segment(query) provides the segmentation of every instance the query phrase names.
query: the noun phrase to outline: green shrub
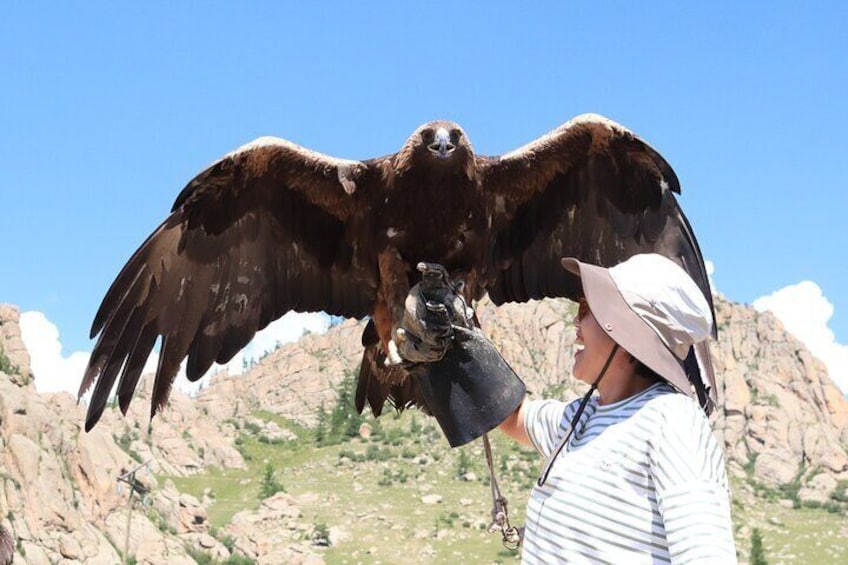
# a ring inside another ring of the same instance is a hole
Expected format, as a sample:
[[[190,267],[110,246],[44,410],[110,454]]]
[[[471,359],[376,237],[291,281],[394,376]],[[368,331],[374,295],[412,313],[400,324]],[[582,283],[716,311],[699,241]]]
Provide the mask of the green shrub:
[[[831,501],[829,501],[824,504],[824,508],[829,512],[835,514],[843,514],[845,511],[845,507],[841,504]]]
[[[382,439],[383,443],[389,445],[394,446],[398,446],[402,445],[409,436],[408,432],[400,428],[392,428],[384,433]]]
[[[186,553],[199,565],[215,565],[215,561],[211,554],[196,548],[190,546],[186,546]]]
[[[313,544],[317,546],[328,547],[331,545],[329,531],[326,523],[320,522],[314,526],[311,538]]]
[[[339,451],[338,456],[339,459],[346,458],[354,462],[360,462],[365,461],[366,457],[362,454],[347,449],[343,449]]]
[[[848,503],[848,480],[840,480],[837,485],[830,497],[833,501],[844,503]]]
[[[748,477],[752,477],[754,473],[756,461],[759,454],[758,452],[750,452],[748,456],[748,461],[744,464],[743,468],[748,476]]]
[[[369,445],[366,450],[365,459],[368,461],[387,461],[393,458],[393,454],[391,450],[387,449],[381,448],[375,445]]]
[[[751,540],[750,561],[749,559],[750,565],[768,565],[768,561],[766,560],[761,533],[758,528],[754,528],[752,534]]]
[[[235,553],[231,553],[230,557],[223,562],[222,565],[255,565],[255,560],[239,554]]]
[[[210,532],[212,536],[216,538],[228,551],[228,552],[233,553],[235,545],[235,541],[233,537],[229,535],[223,535],[218,538],[217,531],[213,532]]]
[[[0,346],[0,372],[10,375],[15,374],[19,374],[20,370],[18,366],[12,363],[6,354],[4,347],[1,343]]]
[[[261,426],[254,422],[250,421],[246,421],[244,424],[244,428],[249,432],[254,435],[258,434],[261,430]]]
[[[260,499],[266,499],[280,492],[285,492],[284,487],[276,480],[274,468],[270,463],[265,466],[259,492]]]
[[[461,478],[470,471],[471,461],[466,449],[460,449],[455,474],[456,478]]]
[[[422,425],[418,421],[415,415],[413,414],[410,420],[410,432],[413,436],[417,436],[421,434],[422,430]]]
[[[392,486],[395,482],[403,484],[407,482],[408,476],[404,470],[400,469],[396,471],[393,471],[388,468],[384,468],[381,477],[377,483],[380,486]]]

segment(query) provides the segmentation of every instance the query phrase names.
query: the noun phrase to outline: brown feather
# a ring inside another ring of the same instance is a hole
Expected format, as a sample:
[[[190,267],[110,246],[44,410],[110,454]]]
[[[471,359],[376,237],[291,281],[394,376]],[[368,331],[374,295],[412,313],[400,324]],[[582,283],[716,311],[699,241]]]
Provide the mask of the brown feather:
[[[148,352],[153,348],[157,337],[155,326],[148,324],[142,331],[133,347],[132,352],[127,361],[122,375],[118,385],[117,394],[121,411],[125,416],[148,356]]]
[[[355,409],[361,414],[367,404],[375,418],[381,415],[384,407],[387,402],[397,411],[401,411],[412,406],[416,406],[426,413],[429,413],[414,379],[410,378],[405,369],[399,366],[385,366],[386,357],[381,348],[380,343],[365,345],[359,372],[355,397]]]
[[[100,334],[80,389],[80,395],[97,380],[87,417],[88,429],[98,421],[122,365],[125,369],[118,389],[123,409],[128,404],[142,368],[159,335],[164,337],[154,386],[153,413],[165,403],[181,360],[189,355],[188,374],[193,380],[203,375],[214,360],[225,363],[252,339],[255,332],[289,310],[320,311],[357,318],[369,313],[375,294],[375,276],[367,263],[355,265],[347,227],[339,218],[352,219],[369,195],[369,183],[361,181],[365,165],[329,158],[277,140],[264,142],[234,152],[197,176],[179,195],[172,214],[145,241],[127,263],[106,294],[92,325],[92,335]],[[345,193],[338,180],[338,166],[345,166],[347,178],[360,184],[354,196]],[[130,316],[135,321],[126,332]]]
[[[576,300],[579,289],[573,278],[564,275],[558,260],[564,256],[574,256],[582,260],[610,266],[638,252],[657,252],[671,257],[687,269],[711,301],[711,296],[700,250],[689,225],[672,194],[680,191],[678,179],[671,168],[658,153],[621,126],[592,115],[578,117],[531,144],[498,159],[485,158],[481,160],[484,188],[493,200],[503,199],[503,205],[496,207],[495,226],[502,226],[495,237],[493,278],[487,287],[495,304],[564,295]]]

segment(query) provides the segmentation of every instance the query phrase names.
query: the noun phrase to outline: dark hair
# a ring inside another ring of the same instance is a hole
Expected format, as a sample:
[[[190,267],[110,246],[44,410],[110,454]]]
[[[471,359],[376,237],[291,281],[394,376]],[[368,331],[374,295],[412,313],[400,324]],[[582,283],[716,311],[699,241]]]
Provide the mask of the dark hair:
[[[632,361],[635,367],[635,372],[640,375],[655,382],[661,382],[667,380],[636,358],[631,355]]]

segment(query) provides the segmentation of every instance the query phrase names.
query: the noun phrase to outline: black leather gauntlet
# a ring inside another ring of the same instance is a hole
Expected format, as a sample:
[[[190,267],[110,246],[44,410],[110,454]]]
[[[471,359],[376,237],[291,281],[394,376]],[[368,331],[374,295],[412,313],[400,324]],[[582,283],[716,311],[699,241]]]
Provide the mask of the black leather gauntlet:
[[[446,270],[439,264],[421,263],[417,267],[422,273],[422,281],[413,287],[407,297],[403,322],[397,333],[398,354],[409,364],[409,370],[417,382],[429,410],[437,420],[452,447],[460,446],[488,432],[512,414],[526,393],[524,384],[474,322],[473,310],[467,306],[459,292],[461,286],[450,281]]]

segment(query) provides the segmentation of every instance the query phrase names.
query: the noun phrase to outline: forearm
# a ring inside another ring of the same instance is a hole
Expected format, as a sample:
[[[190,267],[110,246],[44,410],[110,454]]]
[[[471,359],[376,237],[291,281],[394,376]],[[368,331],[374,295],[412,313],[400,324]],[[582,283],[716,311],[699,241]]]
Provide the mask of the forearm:
[[[514,412],[498,426],[501,431],[511,438],[519,442],[527,445],[531,445],[531,443],[525,427],[525,406],[526,398],[523,398]]]

